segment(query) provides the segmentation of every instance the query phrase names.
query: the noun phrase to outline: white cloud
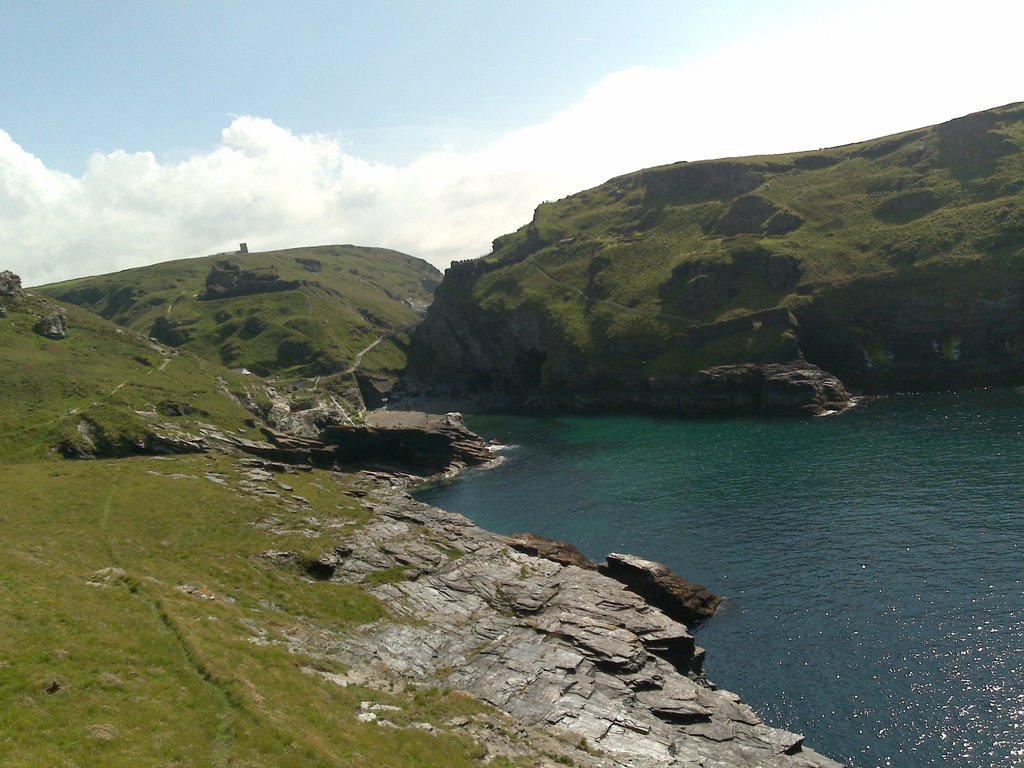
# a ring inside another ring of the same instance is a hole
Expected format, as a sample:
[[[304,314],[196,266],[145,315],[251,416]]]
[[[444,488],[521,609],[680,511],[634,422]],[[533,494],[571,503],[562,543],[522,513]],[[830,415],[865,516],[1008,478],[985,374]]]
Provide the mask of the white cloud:
[[[484,147],[468,150],[453,147],[427,152],[404,166],[388,166],[349,154],[340,138],[295,133],[263,117],[234,117],[214,150],[167,164],[148,152],[95,154],[80,179],[49,169],[0,130],[0,268],[14,269],[30,285],[233,248],[242,239],[255,249],[347,242],[396,248],[438,264],[485,254],[492,239],[527,222],[536,203],[592,186],[620,173],[678,160],[809,149],[860,140],[935,122],[1018,99],[1016,32],[1024,19],[1024,6],[977,1],[966,16],[939,3],[861,3],[853,15],[756,41],[746,41],[671,71],[637,67],[607,76],[581,99],[544,123],[508,133]]]

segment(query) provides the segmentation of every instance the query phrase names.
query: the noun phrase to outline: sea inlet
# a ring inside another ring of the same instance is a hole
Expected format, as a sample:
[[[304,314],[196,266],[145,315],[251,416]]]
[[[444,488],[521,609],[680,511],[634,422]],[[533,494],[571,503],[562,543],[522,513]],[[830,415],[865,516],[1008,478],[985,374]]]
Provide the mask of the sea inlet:
[[[470,471],[454,482],[420,489],[416,497],[504,534],[528,531],[571,542],[596,561],[610,552],[626,552],[662,562],[727,599],[717,615],[696,629],[697,642],[709,649],[706,668],[710,680],[741,695],[771,725],[806,734],[808,746],[859,768],[879,766],[1024,766],[1024,395],[1010,389],[948,394],[898,395],[867,402],[841,416],[808,420],[690,420],[618,416],[485,416],[467,420],[473,430],[502,444],[505,461],[495,468]]]

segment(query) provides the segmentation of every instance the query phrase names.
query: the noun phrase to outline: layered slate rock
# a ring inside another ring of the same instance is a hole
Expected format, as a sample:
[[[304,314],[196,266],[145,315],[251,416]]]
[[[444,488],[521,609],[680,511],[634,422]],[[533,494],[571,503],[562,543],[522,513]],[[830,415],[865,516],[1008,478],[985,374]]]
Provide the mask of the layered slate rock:
[[[443,415],[396,411],[369,414],[363,424],[327,424],[316,438],[298,436],[264,428],[276,451],[275,459],[292,463],[308,463],[325,468],[342,466],[359,467],[382,466],[395,467],[423,475],[449,473],[495,460],[485,441],[466,427],[459,413],[451,413]]]
[[[699,671],[703,656],[686,627],[619,583],[592,571],[515,551],[505,538],[482,530],[463,517],[416,503],[400,492],[378,492],[368,497],[375,518],[329,554],[334,579],[356,584],[382,569],[399,577],[372,589],[399,621],[379,623],[334,637],[320,652],[328,652],[356,668],[394,675],[411,683],[428,678],[450,687],[469,691],[530,727],[566,732],[601,751],[588,754],[584,763],[591,766],[762,768],[838,768],[839,764],[803,746],[803,736],[766,726],[736,695],[707,685]]]
[[[595,570],[599,567],[583,554],[574,546],[568,543],[530,533],[522,533],[509,538],[508,543],[513,549],[526,554],[551,560],[562,565],[574,565],[589,570]]]
[[[723,601],[721,597],[713,594],[702,585],[690,583],[663,564],[626,554],[613,553],[608,555],[606,563],[600,565],[600,572],[620,582],[674,619],[691,626],[712,616]]]

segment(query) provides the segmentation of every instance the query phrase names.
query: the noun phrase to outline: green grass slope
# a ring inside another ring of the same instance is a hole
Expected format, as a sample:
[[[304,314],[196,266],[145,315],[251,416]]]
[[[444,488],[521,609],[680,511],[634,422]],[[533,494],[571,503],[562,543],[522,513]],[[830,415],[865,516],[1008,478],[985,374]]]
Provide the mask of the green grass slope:
[[[501,717],[469,695],[388,680],[368,679],[327,652],[357,626],[396,619],[364,586],[316,580],[308,566],[368,520],[365,480],[349,474],[287,469],[221,450],[215,440],[208,451],[165,455],[130,455],[188,448],[187,442],[214,432],[258,438],[251,415],[240,403],[261,396],[254,376],[235,376],[216,361],[167,347],[87,311],[26,292],[0,295],[0,542],[0,765],[12,768],[44,766],[162,767],[257,766],[434,768],[480,766],[489,748],[448,721],[502,723]],[[40,318],[63,313],[67,338],[47,338],[36,331]],[[390,728],[359,719],[366,706],[385,705]],[[540,764],[537,760],[494,759],[489,764],[509,768]],[[65,455],[100,457],[74,461]]]
[[[147,766],[367,766],[478,766],[487,749],[443,726],[450,718],[473,716],[487,709],[472,698],[425,686],[421,689],[340,686],[329,678],[349,672],[344,665],[312,650],[311,637],[332,643],[352,627],[387,618],[387,607],[359,586],[312,581],[300,566],[283,567],[264,552],[286,550],[318,556],[368,515],[350,495],[348,480],[323,473],[291,473],[278,479],[306,499],[301,515],[260,491],[246,490],[246,470],[227,456],[200,455],[165,459],[146,457],[80,462],[56,459],[0,465],[2,558],[0,565],[0,752],[4,766],[68,765],[141,768]],[[362,701],[397,707],[388,715],[397,729],[358,721]],[[304,638],[306,651],[291,647],[295,637]],[[429,722],[437,732],[409,725]]]
[[[200,438],[203,424],[250,439],[261,437],[242,401],[265,398],[249,377],[234,375],[220,365],[186,352],[179,353],[83,310],[28,294],[17,298],[3,298],[6,316],[0,319],[0,391],[3,395],[3,407],[0,411],[0,462],[16,462],[41,459],[54,454],[124,455],[129,453],[174,450],[172,443]],[[65,314],[68,330],[66,339],[52,340],[33,331],[40,317],[55,313]]]
[[[497,239],[489,257],[454,265],[446,274],[426,322],[417,333],[412,372],[423,380],[458,380],[463,386],[525,394],[685,376],[714,365],[808,359],[863,389],[1021,378],[1024,329],[1020,317],[1024,232],[1024,105],[1013,104],[932,127],[847,146],[795,154],[676,164],[628,174],[559,201],[540,205],[528,226]]]
[[[170,262],[54,284],[36,290],[45,296],[82,306],[122,326],[233,368],[245,368],[257,374],[286,380],[345,372],[357,362],[370,375],[389,377],[404,366],[407,339],[403,331],[418,322],[440,277],[438,271],[424,261],[394,251],[345,245],[299,248],[261,253],[232,253]],[[358,354],[380,340],[362,359]]]

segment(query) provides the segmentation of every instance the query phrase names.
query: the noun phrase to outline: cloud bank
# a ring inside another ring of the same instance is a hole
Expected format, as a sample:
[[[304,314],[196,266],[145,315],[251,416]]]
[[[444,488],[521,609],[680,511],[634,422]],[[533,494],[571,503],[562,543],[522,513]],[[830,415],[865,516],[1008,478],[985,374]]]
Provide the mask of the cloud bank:
[[[94,154],[80,178],[51,170],[0,129],[0,267],[15,270],[30,285],[232,249],[243,240],[254,250],[332,243],[351,243],[389,247],[419,256],[442,268],[452,260],[486,254],[493,238],[527,223],[536,204],[592,186],[621,173],[678,160],[813,149],[906,130],[1019,99],[1015,38],[1023,13],[1014,4],[985,6],[990,11],[961,18],[925,5],[892,10],[884,24],[875,17],[887,6],[866,4],[858,15],[818,28],[804,27],[780,38],[735,46],[673,70],[636,68],[608,75],[574,104],[540,124],[510,132],[481,147],[430,150],[402,167],[386,165],[352,155],[338,136],[295,133],[265,117],[243,116],[232,119],[214,148],[178,162],[162,162],[151,152]]]

